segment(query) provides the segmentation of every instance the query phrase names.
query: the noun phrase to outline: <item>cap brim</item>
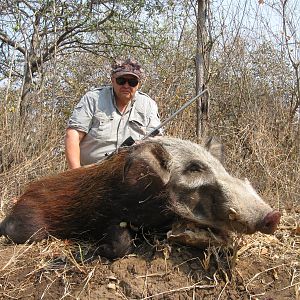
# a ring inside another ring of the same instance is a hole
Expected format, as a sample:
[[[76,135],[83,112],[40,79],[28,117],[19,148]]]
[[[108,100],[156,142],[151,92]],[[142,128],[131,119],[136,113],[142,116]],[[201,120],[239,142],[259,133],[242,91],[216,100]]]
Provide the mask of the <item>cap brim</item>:
[[[121,72],[117,72],[112,75],[116,76],[114,77],[117,78],[124,75],[132,75],[138,78],[139,79],[141,78],[136,74],[132,72],[120,71]]]

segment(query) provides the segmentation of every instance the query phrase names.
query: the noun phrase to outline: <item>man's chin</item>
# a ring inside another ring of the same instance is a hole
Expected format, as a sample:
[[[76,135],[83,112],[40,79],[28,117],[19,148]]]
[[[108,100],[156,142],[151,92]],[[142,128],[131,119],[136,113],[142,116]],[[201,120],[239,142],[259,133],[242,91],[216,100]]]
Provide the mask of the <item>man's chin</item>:
[[[132,98],[132,94],[128,93],[123,93],[121,94],[122,98],[129,100],[133,99]]]

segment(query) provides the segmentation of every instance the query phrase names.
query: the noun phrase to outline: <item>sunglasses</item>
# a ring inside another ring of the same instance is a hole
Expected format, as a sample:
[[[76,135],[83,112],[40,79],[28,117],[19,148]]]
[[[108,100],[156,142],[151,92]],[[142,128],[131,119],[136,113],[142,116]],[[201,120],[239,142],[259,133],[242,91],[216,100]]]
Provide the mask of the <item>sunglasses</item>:
[[[125,85],[127,81],[127,83],[128,83],[130,87],[136,87],[138,85],[139,81],[138,79],[134,78],[128,78],[128,79],[123,77],[119,77],[115,79],[117,80],[116,81],[118,85]]]

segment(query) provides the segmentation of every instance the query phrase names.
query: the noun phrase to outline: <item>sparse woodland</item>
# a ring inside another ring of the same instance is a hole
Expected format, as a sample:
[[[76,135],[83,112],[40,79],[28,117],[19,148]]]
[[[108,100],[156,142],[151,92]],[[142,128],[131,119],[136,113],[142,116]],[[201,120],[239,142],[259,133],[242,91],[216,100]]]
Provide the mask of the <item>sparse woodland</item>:
[[[17,246],[7,243],[3,237],[0,241],[0,299],[275,299],[300,299],[300,47],[300,2],[296,0],[268,1],[247,1],[205,1],[205,36],[200,44],[200,51],[204,58],[204,84],[209,90],[209,109],[204,124],[204,136],[218,136],[225,147],[225,165],[237,177],[247,177],[267,202],[283,213],[282,222],[275,236],[256,235],[247,237],[237,237],[233,250],[212,248],[203,251],[147,241],[146,253],[111,262],[101,259],[89,262],[75,260],[74,247],[83,255],[85,246],[71,245],[65,241],[45,241],[39,244]],[[147,74],[141,89],[157,101],[163,121],[196,94],[197,1],[81,1],[69,0],[19,1],[1,0],[0,6],[0,220],[29,181],[66,170],[63,144],[66,123],[75,105],[83,94],[90,89],[109,83],[110,65],[114,59],[128,56],[138,59],[144,67]],[[196,102],[165,127],[165,134],[198,142]]]

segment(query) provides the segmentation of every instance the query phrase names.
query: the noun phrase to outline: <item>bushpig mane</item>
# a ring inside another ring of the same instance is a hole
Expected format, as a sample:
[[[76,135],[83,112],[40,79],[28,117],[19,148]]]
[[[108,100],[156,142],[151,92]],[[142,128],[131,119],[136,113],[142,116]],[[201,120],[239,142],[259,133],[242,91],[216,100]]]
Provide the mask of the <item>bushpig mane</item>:
[[[53,197],[62,196],[60,199],[68,200],[75,195],[79,198],[83,198],[93,201],[100,189],[102,193],[104,184],[99,185],[99,180],[105,182],[111,179],[112,175],[116,176],[118,180],[122,174],[118,174],[118,169],[120,168],[120,164],[124,164],[124,161],[127,151],[118,152],[118,155],[113,156],[102,162],[86,167],[66,171],[57,175],[49,176],[31,183],[27,187],[23,195],[21,196],[20,201],[30,193],[34,193],[37,190],[42,190],[44,185],[51,192]],[[40,206],[41,199],[36,199],[36,203]],[[105,168],[99,167],[105,162]],[[58,176],[61,180],[57,181]]]

